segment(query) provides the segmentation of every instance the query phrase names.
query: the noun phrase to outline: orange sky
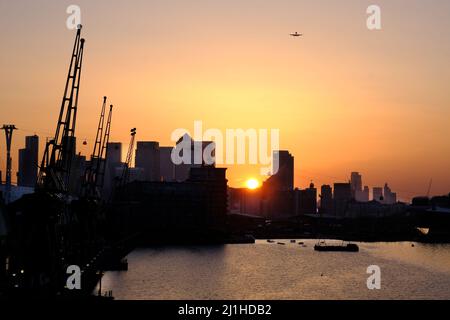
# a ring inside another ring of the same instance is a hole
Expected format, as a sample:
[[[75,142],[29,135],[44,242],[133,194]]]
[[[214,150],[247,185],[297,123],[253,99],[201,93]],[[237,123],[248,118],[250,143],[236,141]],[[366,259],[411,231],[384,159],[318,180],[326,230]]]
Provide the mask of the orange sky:
[[[433,178],[433,194],[444,194],[450,192],[450,96],[448,88],[450,81],[450,1],[376,1],[382,8],[382,31],[369,31],[366,27],[366,8],[374,1],[267,1],[161,0],[155,1],[77,1],[82,10],[83,35],[86,39],[85,60],[81,84],[77,137],[91,142],[80,150],[85,154],[91,151],[102,96],[107,95],[115,106],[112,140],[127,143],[129,128],[138,127],[137,140],[155,140],[171,146],[170,135],[177,127],[193,130],[194,120],[202,120],[205,128],[280,129],[281,147],[295,155],[296,187],[306,187],[311,179],[318,185],[348,180],[351,170],[363,173],[363,183],[371,186],[389,183],[403,200],[426,192],[430,178]],[[14,172],[17,166],[17,149],[23,146],[25,135],[36,133],[42,138],[53,135],[75,32],[65,28],[66,8],[75,1],[0,1],[0,36],[2,43],[0,54],[0,122],[14,124],[22,130],[14,133]],[[228,171],[229,185],[241,187],[250,176],[261,179],[258,166],[232,166]],[[3,172],[5,167],[4,140],[3,134],[0,140],[0,165]],[[292,31],[304,32],[304,38],[288,37]]]

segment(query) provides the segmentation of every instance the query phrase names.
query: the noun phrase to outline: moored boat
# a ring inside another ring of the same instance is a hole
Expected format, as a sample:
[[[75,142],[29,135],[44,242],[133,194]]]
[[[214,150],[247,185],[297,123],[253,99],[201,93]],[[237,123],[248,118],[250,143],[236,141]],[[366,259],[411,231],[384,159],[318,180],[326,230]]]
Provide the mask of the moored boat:
[[[358,252],[359,250],[359,245],[350,243],[346,245],[335,245],[317,244],[313,247],[315,251],[328,252]]]

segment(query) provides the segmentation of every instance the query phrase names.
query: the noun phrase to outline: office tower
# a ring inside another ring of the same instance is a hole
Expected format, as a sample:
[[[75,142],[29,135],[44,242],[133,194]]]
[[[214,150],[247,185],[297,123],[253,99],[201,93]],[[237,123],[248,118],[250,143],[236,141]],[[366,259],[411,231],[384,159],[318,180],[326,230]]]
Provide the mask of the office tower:
[[[362,190],[358,190],[355,192],[354,199],[359,202],[368,202],[369,200],[369,189],[367,186]]]
[[[384,201],[383,192],[383,188],[379,187],[374,187],[373,190],[373,200],[378,202],[382,202]]]
[[[334,185],[333,204],[334,214],[337,216],[342,217],[346,215],[349,202],[353,199],[352,194],[351,183],[335,183]]]
[[[316,214],[317,212],[317,190],[312,182],[309,187],[309,188],[302,190],[296,190],[297,195],[298,197],[298,201],[297,214]]]
[[[273,156],[273,172],[276,172],[264,182],[264,187],[273,191],[292,191],[294,188],[294,157],[287,151],[274,151]],[[278,168],[276,167],[278,163]]]
[[[171,156],[173,148],[171,147],[160,147],[160,170],[161,180],[166,182],[170,182],[175,181],[175,166],[172,160]]]
[[[384,202],[382,203],[389,204],[394,204],[397,202],[397,198],[396,193],[393,193],[387,183],[386,183],[384,187]]]
[[[334,186],[334,200],[343,200],[348,201],[352,199],[351,186],[351,184],[349,183],[335,183]]]
[[[18,186],[34,187],[36,183],[38,171],[38,160],[39,140],[38,135],[28,136],[25,139],[25,148],[19,150],[18,165],[17,182]]]
[[[366,185],[363,190],[362,185],[362,176],[357,172],[352,172],[351,175],[351,180],[350,180],[352,191],[352,196],[356,201],[361,202],[368,202],[369,200],[369,189]]]
[[[215,167],[215,163],[214,159],[204,159],[205,153],[209,156],[209,153],[214,157],[215,153],[215,143],[212,141],[194,141],[187,133],[178,140],[176,144],[175,151],[178,156],[183,158],[183,153],[188,143],[189,147],[190,157],[186,156],[188,163],[175,164],[175,180],[180,182],[185,181],[189,178],[191,168],[199,168],[203,166],[210,166]],[[195,154],[197,152],[201,152],[201,154],[197,155],[197,160]],[[207,150],[213,150],[210,152],[204,152]]]
[[[326,214],[331,214],[333,210],[333,196],[332,189],[330,185],[323,185],[321,186],[320,205],[320,212]]]
[[[160,170],[160,157],[159,144],[158,142],[146,141],[145,142],[141,141],[142,142],[137,142],[136,157],[135,167],[144,169],[144,177],[146,181],[161,181]]]
[[[116,164],[120,164],[122,161],[122,143],[116,142],[109,142],[107,148],[107,162]]]
[[[397,193],[392,193],[391,198],[391,203],[393,204],[397,203]]]
[[[357,172],[352,172],[351,175],[350,181],[351,185],[352,197],[357,200],[357,196],[361,191],[362,193],[362,176]]]
[[[123,164],[122,163],[122,143],[118,142],[109,142],[107,146],[106,161],[106,169],[105,173],[103,190],[102,195],[103,199],[109,199],[110,196],[114,187],[116,175],[116,168],[122,168]]]
[[[361,202],[369,202],[369,195],[370,191],[368,186],[365,186],[360,196],[357,200]]]
[[[282,190],[294,190],[294,157],[287,151],[275,151],[273,156],[274,158],[274,166],[278,158],[278,171],[276,174],[280,179],[279,181],[281,182],[280,186]]]
[[[263,183],[262,190],[264,199],[262,203],[262,212],[265,217],[272,218],[282,216],[289,216],[296,215],[298,212],[300,195],[299,197],[300,190],[294,191],[294,159],[288,151],[274,151],[273,156],[273,174]]]

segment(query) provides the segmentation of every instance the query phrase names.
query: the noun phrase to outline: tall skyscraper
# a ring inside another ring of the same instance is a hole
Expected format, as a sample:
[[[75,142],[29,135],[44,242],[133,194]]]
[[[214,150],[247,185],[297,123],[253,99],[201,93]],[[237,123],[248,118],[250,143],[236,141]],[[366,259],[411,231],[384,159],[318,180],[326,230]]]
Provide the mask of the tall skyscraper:
[[[334,186],[334,191],[333,195],[334,199],[333,204],[334,213],[337,217],[338,216],[342,217],[346,215],[349,202],[353,199],[352,194],[352,192],[351,183],[335,183]]]
[[[396,193],[393,193],[391,189],[388,185],[387,182],[384,187],[384,203],[387,204],[395,204],[397,201],[397,197]]]
[[[351,175],[351,180],[350,178],[352,195],[356,200],[358,194],[361,192],[362,192],[362,176],[357,172],[352,172]]]
[[[19,150],[18,168],[19,170],[17,174],[17,184],[20,186],[31,187],[35,187],[38,171],[38,163],[39,141],[39,137],[36,135],[32,136],[27,136],[25,139],[25,148]]]
[[[343,200],[348,201],[352,199],[351,186],[351,184],[349,183],[335,183],[334,186],[334,200]]]
[[[317,190],[312,182],[311,183],[309,187],[309,188],[302,190],[296,190],[297,198],[297,214],[316,214],[317,212]]]
[[[109,142],[107,146],[106,161],[106,168],[104,180],[104,184],[102,196],[104,199],[108,199],[110,196],[115,184],[115,178],[117,177],[116,170],[118,168],[122,168],[123,164],[122,163],[122,143],[118,142]]]
[[[369,202],[369,197],[370,191],[368,186],[365,186],[360,196],[357,200],[357,201],[364,202]]]
[[[383,188],[379,187],[374,187],[373,190],[373,200],[381,203],[382,202],[384,201],[383,192]]]
[[[136,160],[135,167],[144,169],[144,176],[146,181],[161,181],[160,168],[160,157],[159,142],[148,141],[142,142],[137,142],[136,156]]]
[[[320,212],[326,214],[331,214],[333,211],[333,198],[332,187],[329,185],[323,185],[321,186],[320,205]]]
[[[265,217],[286,216],[298,214],[300,195],[300,190],[294,190],[294,157],[287,151],[274,151],[273,156],[273,174],[264,182],[262,187],[263,197],[262,212]]]
[[[366,185],[363,190],[362,183],[362,175],[358,172],[352,172],[350,181],[351,185],[352,196],[356,201],[361,202],[368,202],[369,200],[369,189]]]
[[[287,151],[274,151],[273,156],[273,160],[274,166],[273,171],[277,173],[275,173],[265,181],[264,186],[274,191],[289,191],[294,190],[294,157]],[[278,164],[278,168],[274,167]]]

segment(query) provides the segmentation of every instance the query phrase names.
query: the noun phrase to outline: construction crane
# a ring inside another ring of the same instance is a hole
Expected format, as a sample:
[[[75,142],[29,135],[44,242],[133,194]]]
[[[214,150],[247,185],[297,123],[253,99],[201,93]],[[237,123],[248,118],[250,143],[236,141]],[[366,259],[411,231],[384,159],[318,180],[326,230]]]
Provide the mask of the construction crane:
[[[81,25],[79,25],[77,31],[68,72],[66,83],[56,130],[54,138],[47,142],[39,171],[36,189],[54,193],[67,193],[72,158],[75,153],[75,132],[78,100],[85,40],[81,36]]]
[[[109,142],[113,106],[110,107],[105,129],[105,113],[107,97],[104,96],[100,116],[93,152],[91,156],[90,165],[86,167],[82,189],[82,196],[90,198],[100,198],[103,185],[106,165],[106,156],[107,146]]]
[[[1,129],[5,131],[6,141],[6,149],[7,153],[6,158],[6,165],[5,198],[5,203],[7,204],[10,202],[11,198],[11,181],[12,165],[12,161],[10,153],[12,140],[13,131],[18,129],[13,125],[4,125]]]
[[[132,156],[134,148],[135,137],[136,133],[136,128],[134,128],[130,130],[131,136],[131,138],[128,151],[127,153],[127,157],[123,167],[122,174],[119,183],[119,187],[121,188],[125,186],[129,181],[129,169],[131,165],[132,160]]]
[[[101,157],[102,161],[99,163],[96,176],[97,178],[97,182],[96,180],[98,190],[101,192],[103,188],[104,183],[108,151],[108,147],[110,139],[110,133],[111,129],[112,117],[113,105],[110,105],[110,108],[107,121],[106,128],[104,135],[103,142],[101,150]]]

